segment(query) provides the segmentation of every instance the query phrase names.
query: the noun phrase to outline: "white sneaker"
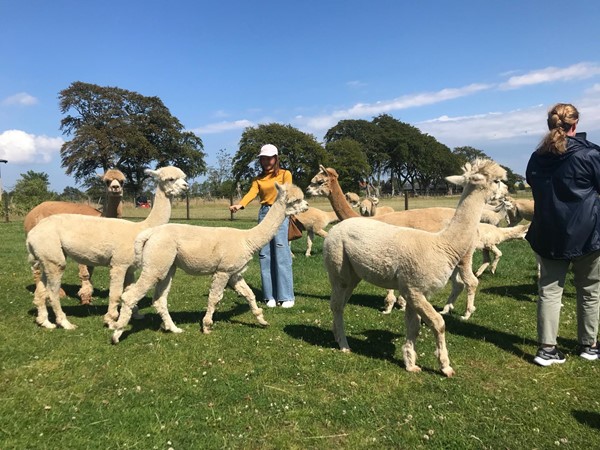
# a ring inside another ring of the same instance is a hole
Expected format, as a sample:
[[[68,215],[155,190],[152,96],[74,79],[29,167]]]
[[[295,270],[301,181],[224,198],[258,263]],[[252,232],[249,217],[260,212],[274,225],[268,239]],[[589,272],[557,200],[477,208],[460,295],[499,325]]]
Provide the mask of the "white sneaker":
[[[273,299],[271,299],[267,302],[266,306],[270,308],[275,308],[277,306],[277,302]]]
[[[295,301],[293,300],[288,301],[280,302],[279,305],[282,308],[291,308],[295,305]]]

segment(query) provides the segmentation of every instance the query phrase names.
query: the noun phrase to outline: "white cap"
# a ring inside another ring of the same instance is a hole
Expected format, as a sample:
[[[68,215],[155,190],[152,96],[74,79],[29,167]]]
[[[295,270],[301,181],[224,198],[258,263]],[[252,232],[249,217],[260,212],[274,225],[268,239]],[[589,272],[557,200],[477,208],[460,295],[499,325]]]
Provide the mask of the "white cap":
[[[271,144],[266,144],[261,147],[261,151],[260,152],[259,157],[264,156],[270,157],[278,155],[278,151],[277,147]]]

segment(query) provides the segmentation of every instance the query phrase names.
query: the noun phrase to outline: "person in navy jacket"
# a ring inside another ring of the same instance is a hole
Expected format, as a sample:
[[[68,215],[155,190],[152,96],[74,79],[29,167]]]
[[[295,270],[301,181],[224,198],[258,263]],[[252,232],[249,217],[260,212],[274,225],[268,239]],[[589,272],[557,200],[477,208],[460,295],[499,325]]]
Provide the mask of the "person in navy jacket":
[[[537,330],[539,347],[533,362],[542,366],[565,362],[566,358],[556,347],[558,333],[561,303],[565,279],[570,265],[572,265],[577,296],[577,312],[579,355],[589,360],[598,359],[597,339],[600,305],[600,147],[586,140],[583,133],[579,136],[576,132],[580,114],[573,105],[559,103],[550,108],[547,120],[549,131],[531,156],[526,169],[526,179],[532,190],[535,205],[534,216],[526,237],[537,256],[540,267],[540,276],[538,280],[539,296],[537,306]]]

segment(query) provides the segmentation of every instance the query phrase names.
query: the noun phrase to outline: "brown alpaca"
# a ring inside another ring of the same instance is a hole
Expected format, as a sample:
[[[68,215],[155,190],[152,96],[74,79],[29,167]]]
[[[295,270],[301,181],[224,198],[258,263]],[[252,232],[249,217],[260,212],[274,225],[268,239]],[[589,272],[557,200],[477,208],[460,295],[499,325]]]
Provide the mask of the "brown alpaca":
[[[57,201],[47,201],[40,204],[33,208],[26,216],[24,220],[24,227],[26,235],[44,218],[57,214],[77,214],[100,217],[117,218],[122,218],[122,209],[123,187],[125,180],[124,174],[119,169],[108,169],[104,175],[100,176],[106,187],[104,206],[102,211],[85,204]],[[81,304],[90,304],[92,300],[93,286],[91,283],[91,279],[93,268],[80,263],[79,268],[79,277],[81,281],[81,287],[78,293]],[[34,268],[34,282],[36,285],[40,278],[40,271]],[[63,298],[66,295],[61,288],[60,294]]]
[[[379,221],[393,225],[419,229],[430,232],[438,232],[448,225],[456,210],[449,208],[425,208],[405,211],[399,211],[371,218],[373,220]],[[452,284],[452,290],[442,311],[443,315],[453,310],[455,301],[465,287],[467,291],[467,307],[463,319],[469,319],[475,309],[474,303],[476,290],[479,282],[472,269],[473,254],[476,248],[475,234],[474,233],[471,247],[460,259],[451,278]],[[338,181],[338,175],[335,169],[321,166],[319,173],[313,177],[307,191],[310,195],[323,195],[328,197],[333,209],[341,220],[357,217],[361,217],[359,213],[355,212],[345,198]],[[393,290],[389,289],[385,301],[385,313],[389,313],[396,301]],[[507,187],[502,183],[499,195],[508,191]],[[398,300],[399,306],[404,307],[404,300],[400,296]]]

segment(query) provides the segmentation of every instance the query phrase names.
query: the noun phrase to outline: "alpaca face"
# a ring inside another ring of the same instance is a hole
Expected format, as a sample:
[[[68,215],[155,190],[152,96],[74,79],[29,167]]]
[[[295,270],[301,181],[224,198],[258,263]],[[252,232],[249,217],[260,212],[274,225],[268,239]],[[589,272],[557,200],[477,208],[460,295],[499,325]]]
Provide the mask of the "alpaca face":
[[[159,185],[161,190],[169,197],[173,197],[181,194],[188,189],[188,183],[185,181],[186,177],[185,173],[179,168],[172,166],[168,166],[155,170],[146,169],[145,173],[153,177]]]
[[[506,179],[506,170],[490,159],[477,159],[470,163],[466,163],[463,169],[464,173],[461,175],[446,177],[446,180],[451,183],[472,189],[482,189],[486,191],[486,201],[495,200],[502,198],[508,194],[508,187],[501,181]]]
[[[360,202],[360,197],[355,193],[351,192],[347,192],[346,194],[345,192],[345,197],[348,202],[351,206],[353,208],[355,208],[359,206]]]
[[[337,173],[334,169],[330,168],[326,168],[321,165],[320,168],[320,172],[311,179],[311,184],[308,186],[307,191],[310,195],[320,196],[327,196],[331,193],[330,184],[330,177],[338,177]]]
[[[125,182],[125,178],[124,174],[120,171],[116,169],[109,169],[102,178],[107,190],[108,196],[113,197],[123,197],[123,187]]]
[[[281,199],[285,202],[285,216],[300,214],[308,209],[308,203],[304,199],[304,194],[300,188],[293,184],[279,185],[277,182],[275,185],[278,191],[278,200]]]

